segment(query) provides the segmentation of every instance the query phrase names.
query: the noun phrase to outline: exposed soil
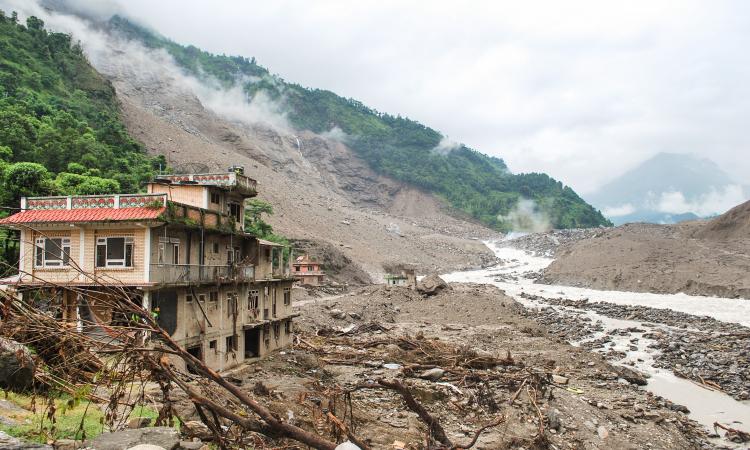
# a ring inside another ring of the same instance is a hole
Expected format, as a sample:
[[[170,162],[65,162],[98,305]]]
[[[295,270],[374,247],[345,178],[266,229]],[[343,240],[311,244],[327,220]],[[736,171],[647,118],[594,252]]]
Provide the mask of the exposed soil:
[[[642,292],[669,293],[683,292],[688,294],[750,299],[750,235],[746,236],[744,231],[750,222],[750,208],[746,202],[741,212],[733,210],[711,222],[694,222],[675,225],[629,224],[610,229],[603,229],[591,238],[572,242],[558,249],[554,261],[544,272],[542,282],[592,288]]]
[[[299,423],[325,427],[320,405],[341,415],[344,408],[340,390],[378,379],[396,379],[408,384],[415,396],[443,425],[450,439],[457,443],[467,443],[478,428],[503,414],[505,422],[482,433],[476,449],[526,448],[627,449],[690,449],[706,445],[703,431],[683,413],[670,408],[670,403],[626,383],[602,357],[564,343],[525,315],[523,307],[497,289],[485,285],[453,284],[450,289],[426,298],[406,288],[367,287],[350,294],[326,299],[304,301],[298,306],[303,315],[297,322],[301,338],[293,350],[277,354],[232,376],[250,390],[260,381],[271,389],[267,399],[278,413]],[[405,442],[405,448],[422,448],[425,427],[393,391],[364,389],[351,394],[358,437],[368,440],[374,449],[392,448],[395,441]],[[438,381],[418,378],[425,367],[415,365],[429,357],[437,358],[437,348],[455,356],[436,366],[446,371]],[[484,359],[503,361],[497,366],[483,367],[471,362]]]
[[[244,165],[247,175],[259,181],[259,197],[272,203],[276,214],[269,221],[276,231],[290,238],[317,241],[321,248],[333,246],[362,270],[341,274],[341,279],[351,274],[350,283],[362,282],[362,272],[367,273],[367,281],[381,282],[385,265],[394,263],[412,263],[420,273],[449,271],[475,267],[493,260],[493,255],[477,238],[500,237],[497,233],[455,214],[436,197],[375,173],[342,142],[308,132],[298,132],[279,124],[269,125],[264,120],[269,118],[283,122],[282,115],[270,112],[250,117],[239,112],[233,120],[216,114],[203,105],[188,84],[162,53],[132,48],[135,42],[120,50],[121,41],[112,40],[106,44],[115,47],[110,53],[92,54],[92,64],[112,82],[121,104],[124,122],[133,137],[143,143],[150,153],[166,155],[171,168],[192,170],[201,165],[211,170],[225,170],[232,165]]]

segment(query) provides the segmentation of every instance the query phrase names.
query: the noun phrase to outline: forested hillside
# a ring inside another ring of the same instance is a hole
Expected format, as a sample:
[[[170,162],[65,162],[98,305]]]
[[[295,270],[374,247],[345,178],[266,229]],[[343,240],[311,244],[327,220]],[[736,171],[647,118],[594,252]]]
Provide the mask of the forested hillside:
[[[81,49],[67,34],[47,32],[41,20],[31,16],[24,24],[18,22],[15,12],[8,15],[0,10],[0,187],[0,205],[4,216],[18,208],[21,196],[47,195],[96,194],[137,191],[159,165],[164,163],[163,158],[149,158],[139,144],[130,137],[120,119],[115,92],[110,83],[90,66]],[[7,258],[13,251],[11,241],[0,242]]]
[[[115,15],[109,22],[112,29],[131,39],[140,41],[150,48],[164,48],[186,72],[196,77],[217,81],[228,88],[240,82],[249,99],[261,93],[280,103],[293,127],[320,133],[336,131],[346,143],[376,171],[434,193],[448,201],[454,207],[497,229],[506,230],[514,226],[512,213],[521,198],[533,200],[535,208],[557,228],[586,227],[610,224],[599,212],[587,204],[570,188],[544,174],[511,174],[501,159],[487,156],[463,145],[446,148],[440,145],[443,137],[440,133],[413,120],[378,112],[353,99],[345,99],[329,91],[307,88],[285,81],[250,59],[235,56],[213,55],[192,46],[182,46]]]

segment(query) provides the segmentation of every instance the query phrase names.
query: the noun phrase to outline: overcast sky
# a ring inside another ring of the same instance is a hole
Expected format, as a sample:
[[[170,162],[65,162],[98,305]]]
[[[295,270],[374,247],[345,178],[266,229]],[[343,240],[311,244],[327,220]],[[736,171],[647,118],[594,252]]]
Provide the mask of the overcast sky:
[[[750,171],[748,121],[750,110],[750,1],[616,1],[482,2],[336,1],[112,0],[127,14],[176,41],[214,52],[256,57],[259,63],[288,80],[355,98],[380,111],[406,115],[480,151],[504,158],[513,172],[544,171],[585,193],[659,151],[689,152],[709,157],[742,182]]]

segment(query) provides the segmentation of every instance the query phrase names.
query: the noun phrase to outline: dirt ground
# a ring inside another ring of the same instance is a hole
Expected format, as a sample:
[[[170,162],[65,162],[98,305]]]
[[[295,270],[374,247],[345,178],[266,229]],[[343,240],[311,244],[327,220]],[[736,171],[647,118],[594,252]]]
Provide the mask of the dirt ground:
[[[712,222],[694,222],[675,225],[630,224],[611,229],[604,229],[594,237],[573,242],[558,249],[555,261],[545,270],[542,282],[593,288],[662,293],[682,293],[734,298],[738,297],[750,299],[750,237],[746,228],[750,220],[750,207],[746,207],[743,215],[733,213],[730,225],[723,216]]]
[[[397,380],[407,385],[418,401],[444,426],[448,438],[457,444],[467,444],[479,428],[500,419],[502,423],[483,432],[475,448],[484,449],[524,448],[577,449],[678,449],[703,448],[705,436],[698,426],[667,401],[649,394],[618,377],[611,366],[598,355],[568,345],[523,315],[523,307],[494,287],[458,283],[430,298],[405,288],[367,287],[355,292],[326,299],[309,298],[298,307],[301,317],[296,321],[299,334],[295,347],[233,374],[233,379],[270,403],[277,412],[288,419],[323,431],[331,427],[324,414],[354,418],[356,434],[375,449],[424,448],[426,427],[393,390],[362,388],[380,379]],[[444,372],[433,380],[422,372],[436,367]],[[359,386],[348,398],[344,392]]]

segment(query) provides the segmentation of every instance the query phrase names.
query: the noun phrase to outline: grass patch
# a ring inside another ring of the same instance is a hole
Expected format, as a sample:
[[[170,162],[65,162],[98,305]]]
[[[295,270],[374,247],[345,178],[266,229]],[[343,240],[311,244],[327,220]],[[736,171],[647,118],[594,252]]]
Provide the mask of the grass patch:
[[[59,439],[73,439],[77,440],[92,439],[105,431],[104,420],[104,414],[99,406],[88,401],[75,399],[68,395],[62,395],[54,399],[54,422],[50,416],[50,408],[46,399],[8,392],[5,399],[14,403],[26,411],[9,414],[10,418],[19,423],[15,425],[0,425],[0,429],[8,434],[28,441],[45,443]],[[129,417],[148,417],[152,419],[152,424],[159,414],[154,409],[144,406],[138,406],[131,413]]]

